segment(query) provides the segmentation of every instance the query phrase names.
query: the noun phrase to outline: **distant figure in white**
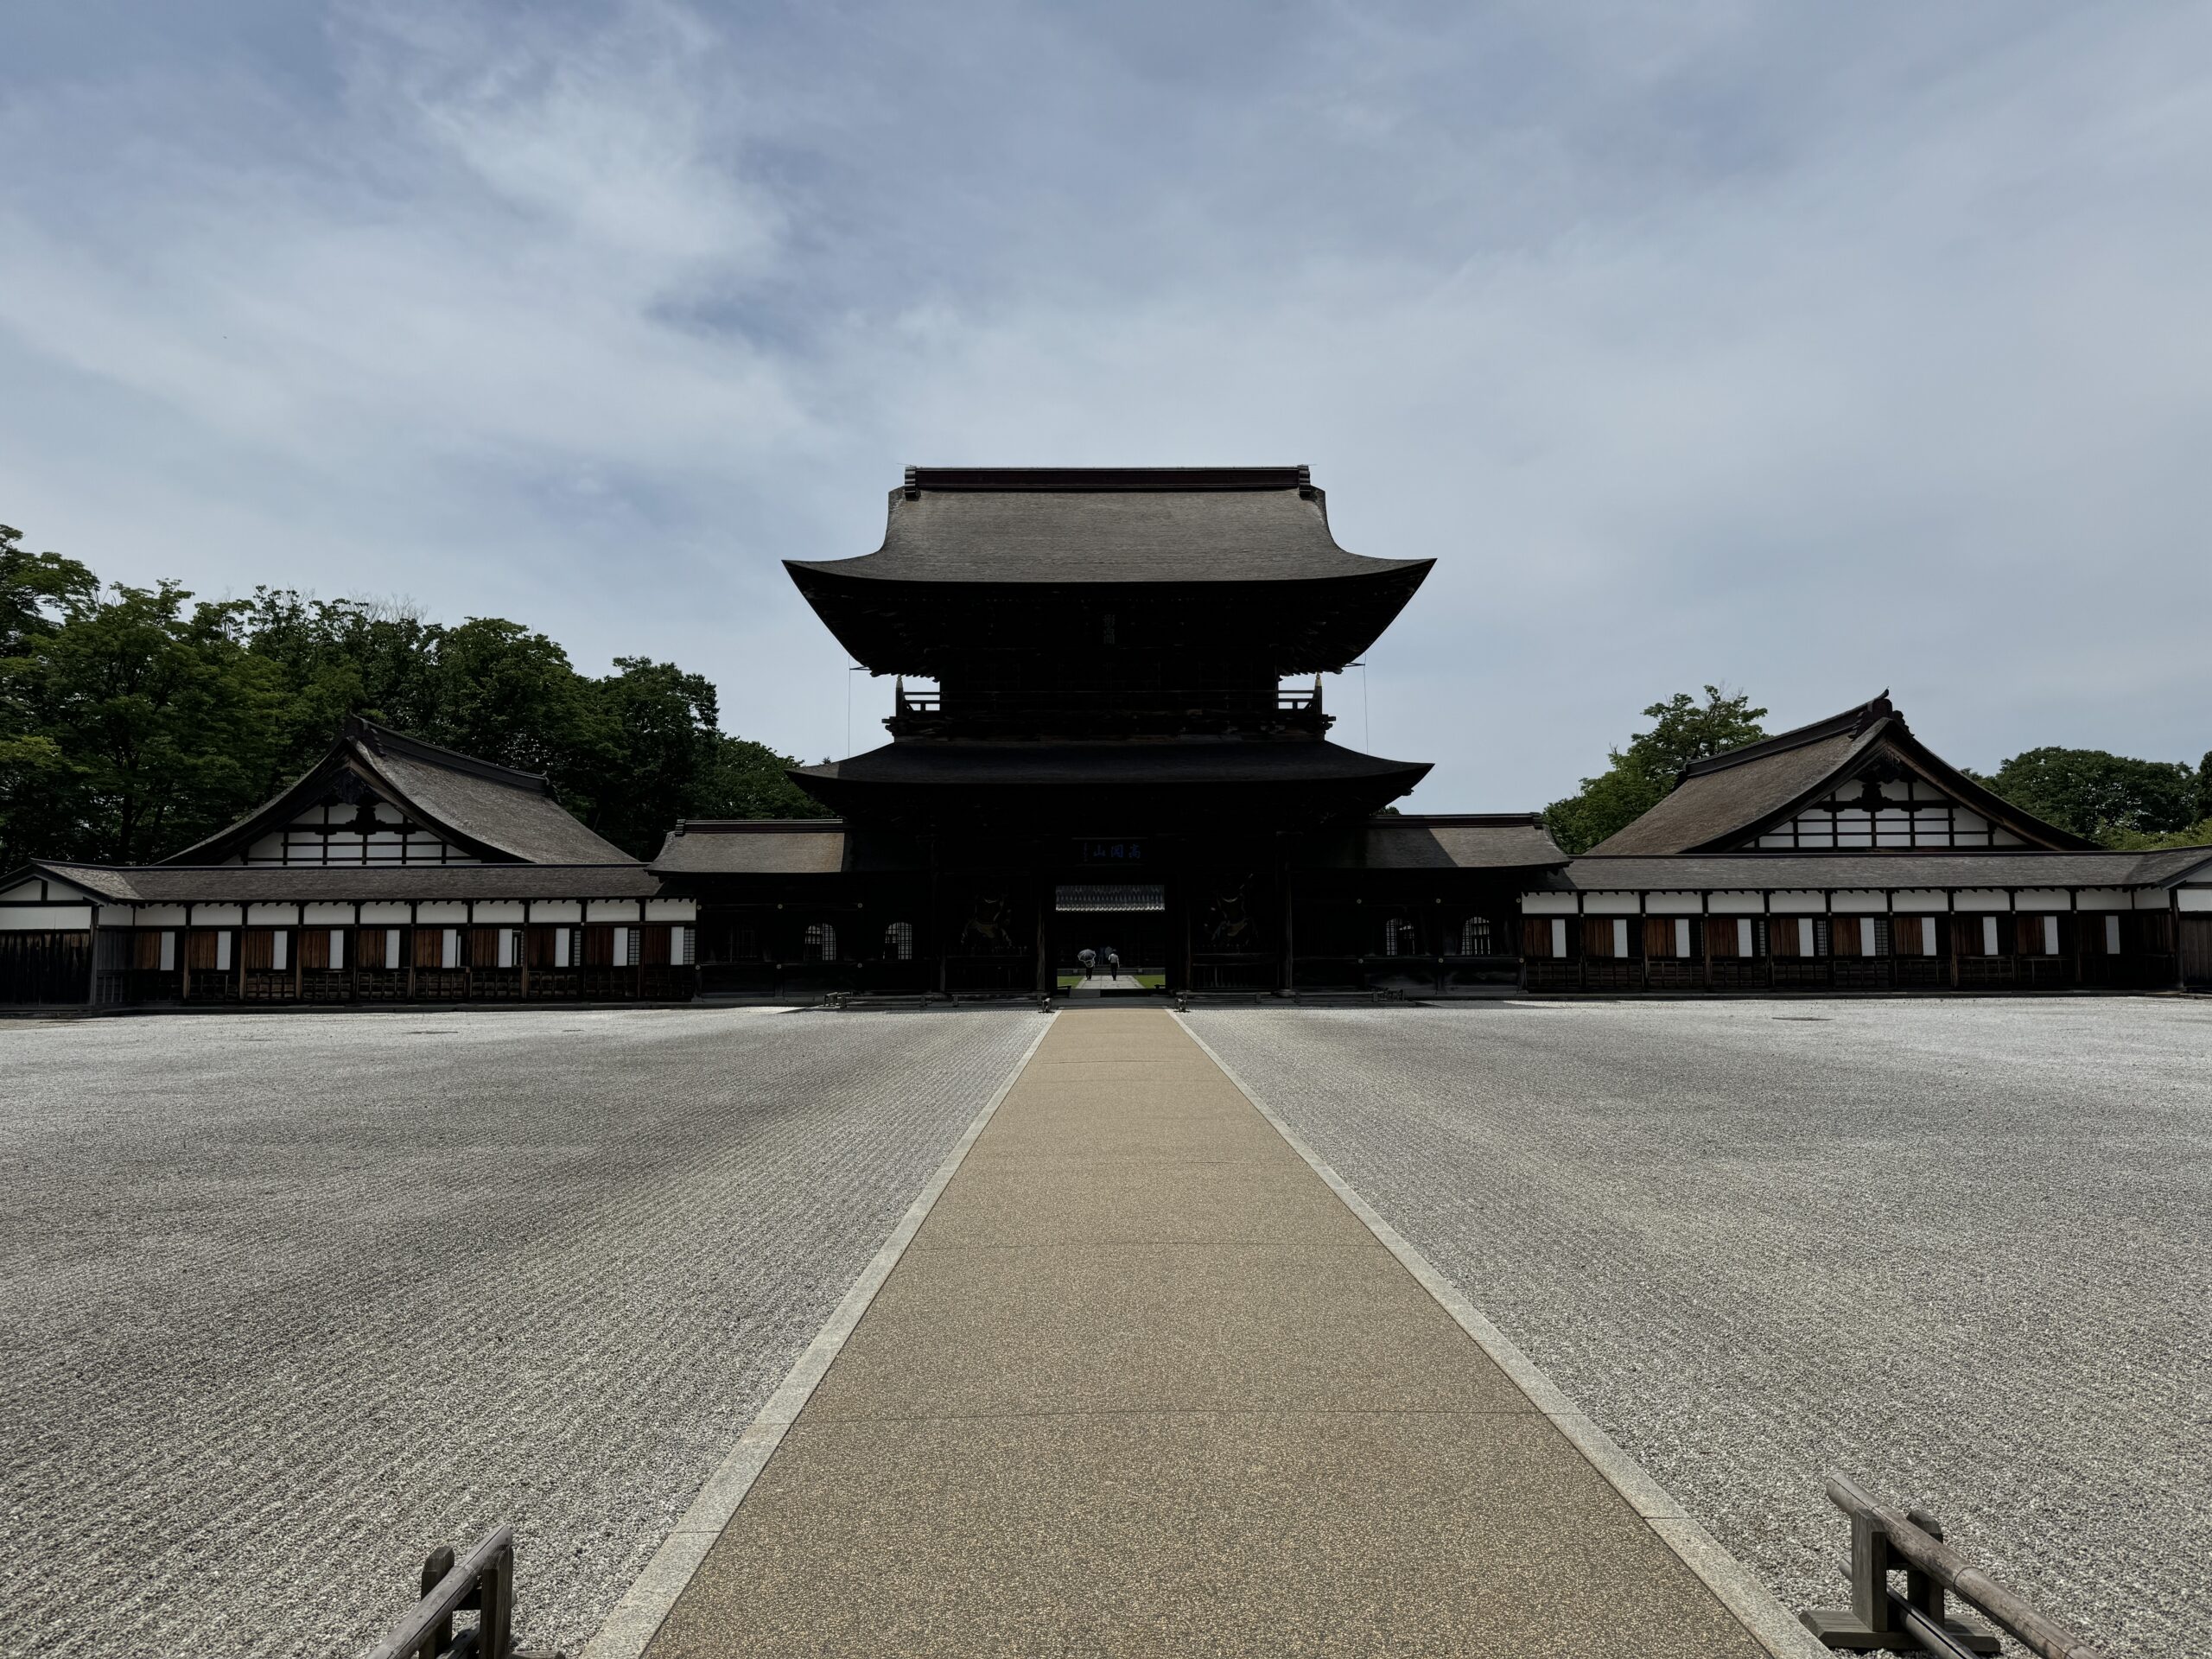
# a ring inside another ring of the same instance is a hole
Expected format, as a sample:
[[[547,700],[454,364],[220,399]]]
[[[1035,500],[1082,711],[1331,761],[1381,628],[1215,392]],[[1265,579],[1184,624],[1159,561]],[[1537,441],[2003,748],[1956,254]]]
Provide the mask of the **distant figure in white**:
[[[1121,963],[1117,951],[1109,946],[1104,954],[1109,976],[1116,977],[1120,976]]]
[[[1083,970],[1084,978],[1091,976],[1097,959],[1096,951],[1086,947],[1077,953],[1077,959]]]

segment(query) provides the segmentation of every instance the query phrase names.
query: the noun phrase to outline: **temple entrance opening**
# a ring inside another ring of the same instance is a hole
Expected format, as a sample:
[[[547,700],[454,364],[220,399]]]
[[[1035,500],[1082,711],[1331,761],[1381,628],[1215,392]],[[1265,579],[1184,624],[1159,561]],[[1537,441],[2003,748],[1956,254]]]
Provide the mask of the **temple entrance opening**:
[[[1166,987],[1170,959],[1166,891],[1164,884],[1083,880],[1056,885],[1052,932],[1058,988],[1073,995],[1157,994]]]

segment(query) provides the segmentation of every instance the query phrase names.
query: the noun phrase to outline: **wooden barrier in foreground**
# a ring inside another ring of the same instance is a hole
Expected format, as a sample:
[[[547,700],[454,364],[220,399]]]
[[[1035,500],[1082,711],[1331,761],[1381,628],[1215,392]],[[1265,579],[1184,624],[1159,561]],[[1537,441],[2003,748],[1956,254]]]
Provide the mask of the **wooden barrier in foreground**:
[[[364,1659],[563,1659],[562,1655],[526,1656],[513,1646],[514,1537],[512,1525],[495,1528],[460,1560],[450,1547],[438,1547],[425,1559],[421,1575],[421,1599],[366,1656]],[[475,1624],[455,1630],[455,1615],[473,1611],[477,1616]]]
[[[1845,1476],[1834,1474],[1827,1482],[1827,1496],[1852,1522],[1852,1559],[1846,1574],[1853,1592],[1850,1608],[1805,1612],[1801,1620],[1825,1645],[1834,1649],[1930,1654],[1949,1659],[1996,1654],[2000,1647],[1996,1636],[1949,1613],[1947,1598],[1955,1594],[2042,1659],[2104,1659],[2091,1642],[1986,1574],[1943,1541],[1942,1526],[1921,1509],[1904,1510],[1880,1503]],[[1902,1593],[1891,1583],[1891,1573],[1902,1569],[1906,1578]]]

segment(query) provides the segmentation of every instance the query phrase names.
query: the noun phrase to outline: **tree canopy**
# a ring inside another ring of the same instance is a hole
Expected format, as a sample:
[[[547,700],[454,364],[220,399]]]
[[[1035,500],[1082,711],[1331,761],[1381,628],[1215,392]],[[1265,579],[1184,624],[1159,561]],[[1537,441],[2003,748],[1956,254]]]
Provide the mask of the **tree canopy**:
[[[262,588],[249,600],[204,601],[173,581],[146,588],[103,584],[77,560],[22,550],[20,533],[0,525],[0,868],[36,855],[129,863],[160,858],[234,821],[316,762],[349,715],[363,715],[435,744],[549,776],[566,806],[594,830],[635,855],[649,857],[679,817],[823,816],[823,810],[784,775],[791,758],[721,731],[715,689],[705,677],[644,657],[621,657],[603,677],[579,673],[558,643],[512,620],[477,617],[448,626],[404,607]]]
[[[1586,778],[1577,793],[1547,808],[1547,826],[1562,849],[1575,855],[1588,850],[1647,811],[1671,790],[1682,769],[1692,763],[1760,740],[1768,734],[1760,723],[1769,710],[1751,706],[1749,696],[1707,683],[1702,702],[1682,691],[1642,711],[1653,724],[1610,752],[1608,770],[1594,778]]]
[[[1999,794],[2045,821],[2117,849],[2199,844],[2212,836],[2212,753],[2194,770],[2185,763],[2133,759],[2101,751],[2050,747],[2031,749],[2008,759],[1993,775],[1979,780]]]

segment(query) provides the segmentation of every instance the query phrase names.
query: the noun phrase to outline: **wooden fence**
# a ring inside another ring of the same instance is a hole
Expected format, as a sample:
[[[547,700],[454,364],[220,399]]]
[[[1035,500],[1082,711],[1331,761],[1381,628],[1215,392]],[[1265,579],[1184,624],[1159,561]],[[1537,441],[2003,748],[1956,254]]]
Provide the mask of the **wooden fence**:
[[[1843,1475],[1834,1473],[1827,1481],[1827,1496],[1851,1522],[1852,1556],[1847,1576],[1853,1597],[1849,1608],[1806,1611],[1801,1620],[1827,1648],[1844,1650],[1919,1653],[1955,1659],[1998,1654],[2001,1647],[1994,1634],[1951,1613],[1947,1599],[1955,1594],[2041,1659],[2102,1659],[2101,1651],[2083,1637],[1992,1578],[1945,1543],[1942,1525],[1921,1509],[1902,1510],[1879,1502]],[[1891,1579],[1897,1571],[1905,1576],[1902,1592]]]

